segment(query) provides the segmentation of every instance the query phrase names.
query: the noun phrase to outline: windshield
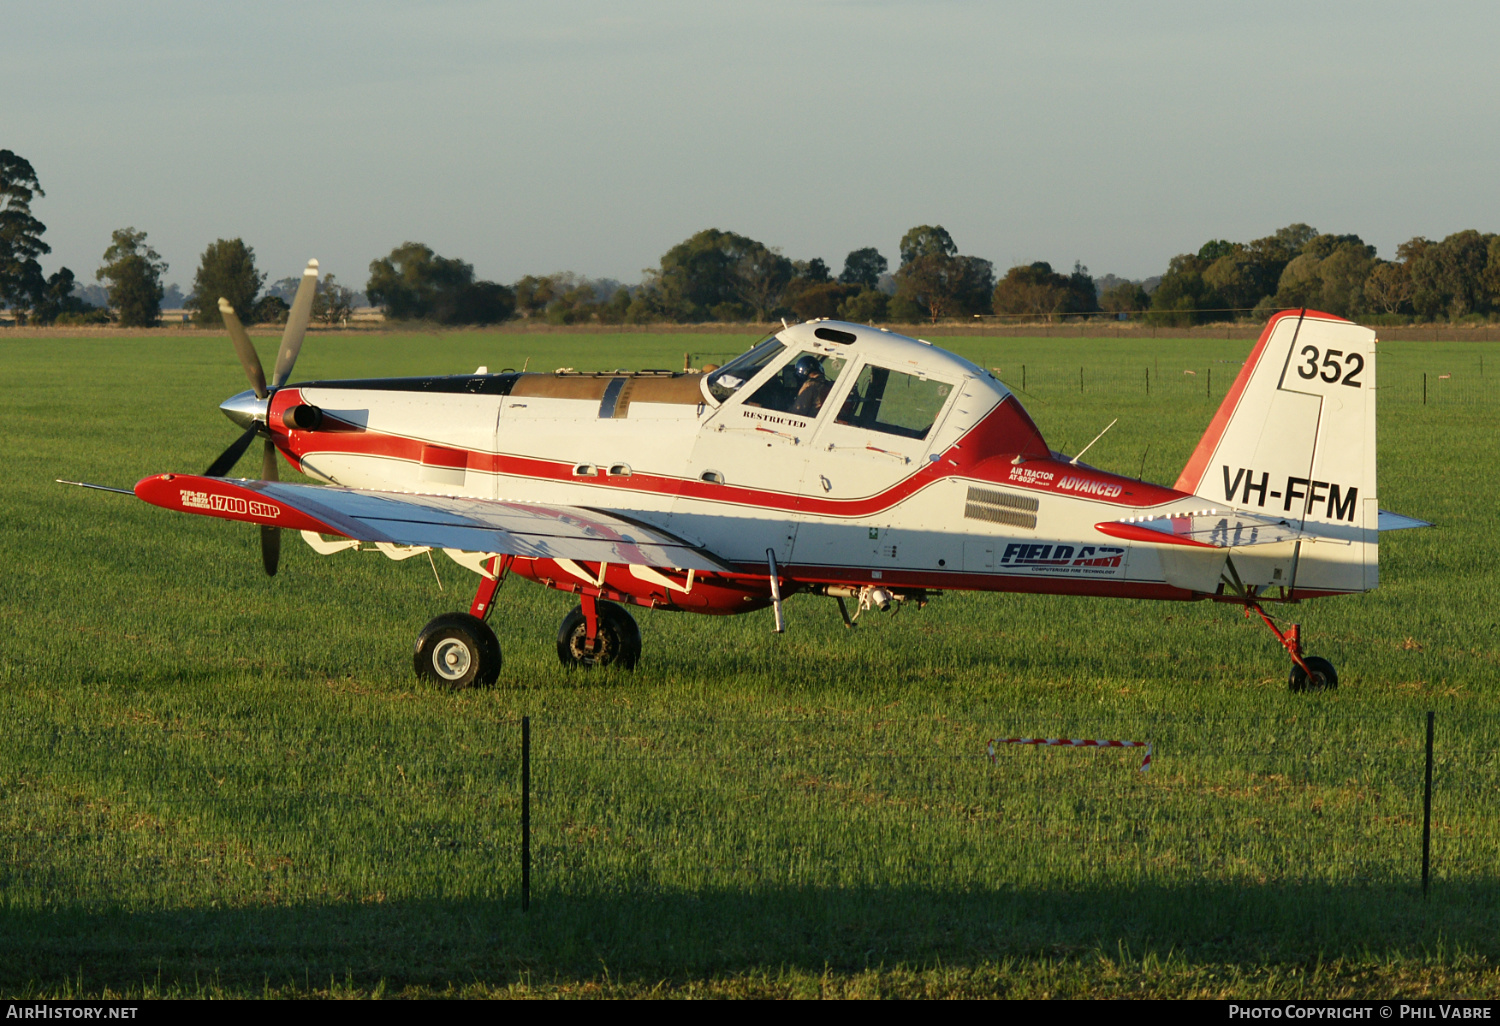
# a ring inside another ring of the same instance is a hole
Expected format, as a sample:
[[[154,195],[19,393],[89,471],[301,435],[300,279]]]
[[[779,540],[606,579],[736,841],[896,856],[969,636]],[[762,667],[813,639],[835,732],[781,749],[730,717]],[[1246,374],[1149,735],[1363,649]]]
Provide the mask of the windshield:
[[[719,402],[723,402],[757,375],[767,364],[781,355],[786,349],[784,344],[773,337],[760,343],[711,374],[706,381],[711,395]]]

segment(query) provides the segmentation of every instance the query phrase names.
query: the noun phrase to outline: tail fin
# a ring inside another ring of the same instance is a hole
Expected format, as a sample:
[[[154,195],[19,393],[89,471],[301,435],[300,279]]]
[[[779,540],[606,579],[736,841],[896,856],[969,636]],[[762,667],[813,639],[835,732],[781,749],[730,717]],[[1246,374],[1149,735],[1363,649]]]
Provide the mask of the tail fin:
[[[1306,310],[1280,314],[1271,319],[1176,483],[1177,488],[1227,506],[1285,517],[1290,524],[1330,524],[1332,534],[1349,540],[1318,542],[1313,553],[1305,542],[1294,578],[1297,590],[1356,591],[1373,589],[1377,578],[1376,419],[1375,332],[1332,315]]]

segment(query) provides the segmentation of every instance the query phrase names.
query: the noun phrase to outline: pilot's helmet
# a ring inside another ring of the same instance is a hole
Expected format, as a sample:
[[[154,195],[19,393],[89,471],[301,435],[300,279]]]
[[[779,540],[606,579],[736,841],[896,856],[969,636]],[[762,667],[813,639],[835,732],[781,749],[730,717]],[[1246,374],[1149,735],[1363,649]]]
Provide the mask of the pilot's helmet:
[[[811,377],[821,377],[823,373],[822,362],[812,355],[804,354],[795,361],[794,367],[797,377],[803,381]]]

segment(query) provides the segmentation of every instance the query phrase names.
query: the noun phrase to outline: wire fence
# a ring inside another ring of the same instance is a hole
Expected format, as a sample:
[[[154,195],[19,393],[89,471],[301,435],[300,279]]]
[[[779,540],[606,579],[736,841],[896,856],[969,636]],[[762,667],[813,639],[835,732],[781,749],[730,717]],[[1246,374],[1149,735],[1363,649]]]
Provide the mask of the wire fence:
[[[1060,366],[1056,364],[1041,366],[1020,363],[989,367],[1006,385],[1024,396],[1043,401],[1199,401],[1216,404],[1223,399],[1243,365],[1231,360],[1186,367],[1165,365],[1161,363]],[[1380,405],[1500,405],[1500,367],[1487,377],[1481,363],[1472,368],[1419,370],[1382,368],[1376,388]]]
[[[531,891],[538,895],[854,888],[983,890],[1074,885],[1302,883],[1415,887],[1420,877],[1425,752],[1422,721],[1343,723],[1332,713],[1279,721],[1258,717],[1152,716],[1126,731],[1088,733],[1152,743],[1152,767],[1141,772],[1141,751],[998,745],[991,758],[987,735],[1020,736],[1014,725],[935,720],[840,732],[818,716],[759,719],[699,716],[689,721],[616,721],[545,715],[533,720],[529,787]],[[522,752],[520,724],[503,722],[483,757],[447,771],[435,762],[420,774],[403,771],[400,747],[378,755],[390,772],[346,787],[222,763],[184,766],[165,751],[108,781],[38,770],[54,752],[35,745],[0,777],[0,907],[162,907],[214,903],[337,901],[370,902],[441,895],[521,903]],[[1500,854],[1500,717],[1455,711],[1438,717],[1431,828],[1433,884],[1491,879]],[[140,737],[94,732],[94,744],[140,745]]]

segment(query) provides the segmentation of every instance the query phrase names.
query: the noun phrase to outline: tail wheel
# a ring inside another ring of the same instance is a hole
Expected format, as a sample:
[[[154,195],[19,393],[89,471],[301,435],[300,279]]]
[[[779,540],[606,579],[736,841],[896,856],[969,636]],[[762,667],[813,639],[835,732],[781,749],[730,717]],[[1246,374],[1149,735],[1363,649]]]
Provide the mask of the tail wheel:
[[[1311,678],[1301,666],[1293,663],[1289,678],[1289,689],[1293,692],[1332,690],[1338,687],[1338,677],[1333,664],[1327,659],[1320,657],[1305,657],[1304,661],[1312,672]]]
[[[642,644],[639,629],[632,616],[616,603],[597,601],[598,628],[592,652],[587,646],[587,627],[582,605],[578,606],[565,617],[559,629],[557,648],[560,661],[565,667],[580,668],[615,666],[625,669],[633,669],[641,656]]]
[[[436,617],[423,628],[416,641],[413,666],[419,678],[456,691],[474,685],[491,686],[498,677],[502,661],[500,645],[493,631],[482,621],[466,613],[448,613]]]

